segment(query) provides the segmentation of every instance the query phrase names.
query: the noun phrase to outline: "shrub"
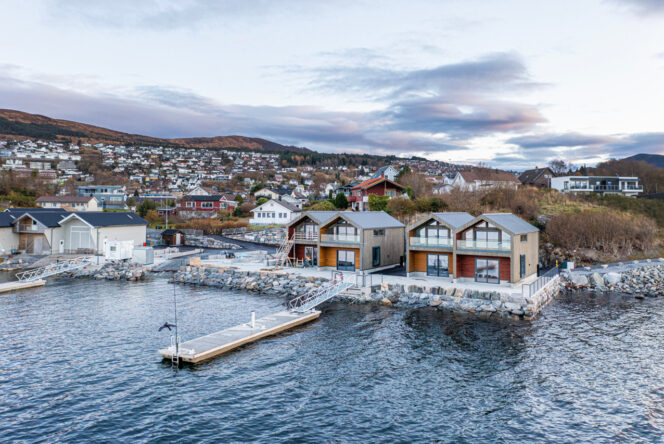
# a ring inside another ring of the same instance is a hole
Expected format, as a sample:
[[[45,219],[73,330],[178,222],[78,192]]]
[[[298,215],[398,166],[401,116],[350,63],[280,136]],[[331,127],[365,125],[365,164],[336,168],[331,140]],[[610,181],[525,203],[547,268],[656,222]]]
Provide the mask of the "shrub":
[[[310,209],[312,211],[332,211],[336,210],[335,205],[333,204],[329,201],[319,201],[312,205]]]
[[[370,194],[368,198],[369,209],[372,211],[384,211],[387,209],[387,205],[389,200],[389,196],[382,196]]]
[[[204,219],[192,219],[185,223],[176,224],[176,228],[183,229],[190,229],[201,230],[206,234],[221,234],[222,230],[233,228],[248,227],[248,221],[222,221],[212,218],[206,218]]]
[[[339,209],[346,209],[348,206],[348,201],[346,197],[343,193],[338,193],[340,194],[337,194],[334,200],[334,206]]]
[[[396,217],[400,217],[409,216],[415,213],[417,209],[415,204],[412,200],[405,198],[392,198],[387,204],[387,212]]]

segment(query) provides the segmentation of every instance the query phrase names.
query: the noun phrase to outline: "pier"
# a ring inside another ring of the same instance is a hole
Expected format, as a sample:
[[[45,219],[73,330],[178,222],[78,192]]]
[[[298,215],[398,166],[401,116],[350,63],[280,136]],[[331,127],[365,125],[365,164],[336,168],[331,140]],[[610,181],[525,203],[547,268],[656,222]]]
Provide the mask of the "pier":
[[[210,359],[249,343],[255,342],[263,338],[283,332],[316,319],[320,316],[320,311],[314,310],[300,313],[286,310],[256,320],[253,322],[242,324],[179,344],[179,359],[184,362],[197,363]],[[158,351],[164,359],[172,360],[176,349],[172,346]]]
[[[36,287],[45,285],[45,280],[41,279],[36,280],[22,281],[15,281],[0,283],[0,293],[4,293],[13,291],[18,290]]]

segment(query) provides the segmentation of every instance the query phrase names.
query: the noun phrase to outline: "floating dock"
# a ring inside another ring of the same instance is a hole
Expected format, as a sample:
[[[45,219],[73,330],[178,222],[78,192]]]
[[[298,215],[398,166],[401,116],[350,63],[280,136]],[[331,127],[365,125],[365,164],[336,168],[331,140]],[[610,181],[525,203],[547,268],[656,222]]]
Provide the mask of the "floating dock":
[[[0,293],[3,293],[23,289],[31,288],[40,286],[44,286],[46,281],[42,279],[26,281],[15,281],[0,283]]]
[[[252,327],[252,323],[246,323],[185,342],[181,343],[179,347],[179,359],[184,362],[197,363],[213,358],[243,345],[257,341],[265,337],[277,334],[288,330],[316,319],[320,316],[321,312],[317,310],[311,310],[303,312],[295,312],[286,310],[255,320]],[[172,359],[175,351],[172,347],[159,350],[158,353],[165,359]]]

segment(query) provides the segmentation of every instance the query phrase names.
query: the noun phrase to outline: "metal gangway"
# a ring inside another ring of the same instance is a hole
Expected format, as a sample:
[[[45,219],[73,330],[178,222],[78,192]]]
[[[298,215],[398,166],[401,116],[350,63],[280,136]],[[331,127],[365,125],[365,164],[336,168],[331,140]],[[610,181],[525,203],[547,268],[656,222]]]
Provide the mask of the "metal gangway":
[[[288,309],[293,312],[306,312],[313,309],[320,304],[336,296],[349,288],[355,285],[341,280],[334,280],[326,285],[316,288],[289,301],[288,305]]]
[[[79,269],[89,264],[89,257],[76,257],[78,258],[69,259],[56,262],[40,267],[17,273],[16,276],[19,282],[27,282],[39,280],[54,275]]]

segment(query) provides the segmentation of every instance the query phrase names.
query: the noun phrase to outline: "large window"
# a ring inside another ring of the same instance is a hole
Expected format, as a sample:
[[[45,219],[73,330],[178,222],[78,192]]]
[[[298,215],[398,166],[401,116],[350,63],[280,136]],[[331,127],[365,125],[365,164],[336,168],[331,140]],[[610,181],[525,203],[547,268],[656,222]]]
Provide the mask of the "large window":
[[[432,276],[441,276],[445,277],[449,276],[449,256],[447,255],[427,254],[427,275]]]
[[[475,260],[475,281],[480,282],[487,283],[491,283],[500,284],[500,267],[498,259],[479,259],[479,258]]]
[[[202,208],[213,208],[213,202],[202,202],[201,205]]]
[[[351,250],[337,250],[337,269],[344,271],[355,271],[355,251]]]
[[[376,246],[372,248],[372,267],[376,267],[380,265],[380,246]]]
[[[526,274],[526,255],[522,254],[521,256],[520,254],[520,278],[524,278]]]

